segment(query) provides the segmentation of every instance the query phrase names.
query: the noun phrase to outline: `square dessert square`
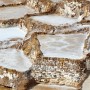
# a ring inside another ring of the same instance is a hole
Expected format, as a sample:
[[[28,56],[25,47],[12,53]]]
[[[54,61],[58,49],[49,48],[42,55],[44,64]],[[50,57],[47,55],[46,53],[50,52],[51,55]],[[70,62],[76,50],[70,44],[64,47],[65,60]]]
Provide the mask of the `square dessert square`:
[[[41,58],[37,58],[34,62],[32,73],[32,76],[39,82],[45,83],[56,84],[72,86],[77,88],[81,88],[81,86],[87,75],[86,72],[87,68],[86,67],[86,57],[87,57],[85,53],[84,54],[84,49],[85,41],[87,37],[87,34],[80,33],[78,34],[57,34],[53,35],[49,34],[45,34],[39,33],[40,34],[36,34],[38,41],[39,39],[40,46],[39,48],[43,55],[39,56]]]
[[[61,33],[63,34],[74,33],[72,34],[76,33],[80,33],[84,32],[82,33],[89,32],[90,25],[80,25],[82,24],[76,22],[79,22],[77,18],[70,18],[62,16],[55,14],[50,14],[48,15],[34,16],[28,17],[24,19],[24,24],[25,26],[28,30],[28,32],[26,36],[27,38],[31,36],[29,35],[31,35],[35,32],[42,32],[50,34],[57,34]]]
[[[4,49],[0,50],[0,85],[4,85],[3,86],[15,88],[15,90],[21,90],[19,89],[24,90],[26,90],[28,83],[30,83],[30,81],[32,78],[30,73],[31,71],[32,64],[29,59],[25,56],[22,50],[18,50],[9,48],[10,49]]]

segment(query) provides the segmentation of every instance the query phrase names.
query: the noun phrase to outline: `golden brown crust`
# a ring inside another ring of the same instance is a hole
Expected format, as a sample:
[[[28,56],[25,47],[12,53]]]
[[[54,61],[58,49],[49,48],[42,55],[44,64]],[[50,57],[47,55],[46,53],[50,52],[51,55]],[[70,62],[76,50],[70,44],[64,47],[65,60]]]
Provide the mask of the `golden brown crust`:
[[[33,8],[37,11],[41,13],[46,12],[50,12],[52,10],[53,4],[50,0],[28,0],[27,3],[27,5]]]
[[[4,76],[1,78],[0,79],[0,84],[4,86],[9,87],[15,88],[15,90],[20,90],[20,89],[22,86],[22,90],[26,90],[27,87],[26,86],[29,82],[30,84],[30,78],[31,80],[30,74],[30,70],[26,72],[21,72],[11,69],[10,69],[3,67],[0,66],[0,76]],[[6,76],[5,77],[5,75],[6,75]]]

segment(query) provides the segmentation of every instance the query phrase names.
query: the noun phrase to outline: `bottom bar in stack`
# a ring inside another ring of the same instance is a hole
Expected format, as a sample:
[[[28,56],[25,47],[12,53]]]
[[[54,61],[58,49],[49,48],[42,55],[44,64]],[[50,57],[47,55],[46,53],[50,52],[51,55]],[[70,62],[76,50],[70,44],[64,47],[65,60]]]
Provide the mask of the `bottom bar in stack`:
[[[39,39],[40,44],[40,48],[39,48],[43,54],[41,57],[41,58],[34,60],[34,63],[32,72],[32,76],[39,82],[53,84],[57,84],[70,86],[78,88],[81,88],[82,84],[85,79],[87,75],[86,70],[87,72],[86,63],[86,59],[87,55],[84,53],[85,41],[87,37],[87,34],[80,33],[78,34],[58,34],[54,35],[46,34],[40,34],[40,32],[37,36],[38,41]],[[39,44],[35,45],[38,46],[38,45]]]
[[[7,87],[15,88],[15,90],[27,90],[27,89],[28,82],[29,84],[32,78],[30,74],[31,74],[31,68],[32,64],[29,59],[25,56],[22,50],[12,49],[8,48],[10,49],[1,49],[0,52],[0,84]]]

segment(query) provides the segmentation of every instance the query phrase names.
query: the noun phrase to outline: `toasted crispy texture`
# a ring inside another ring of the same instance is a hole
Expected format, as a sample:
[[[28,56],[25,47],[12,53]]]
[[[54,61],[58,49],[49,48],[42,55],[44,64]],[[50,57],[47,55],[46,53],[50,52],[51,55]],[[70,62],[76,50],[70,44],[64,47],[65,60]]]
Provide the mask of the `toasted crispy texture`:
[[[33,8],[37,11],[41,13],[48,12],[50,12],[52,10],[53,4],[50,0],[28,0],[27,3],[27,5]]]
[[[23,44],[22,48],[25,54],[31,58],[35,60],[38,58],[40,58],[42,55],[42,53],[40,49],[39,50],[40,44],[37,38],[37,34],[35,32],[31,37],[31,38],[26,39],[23,43]]]

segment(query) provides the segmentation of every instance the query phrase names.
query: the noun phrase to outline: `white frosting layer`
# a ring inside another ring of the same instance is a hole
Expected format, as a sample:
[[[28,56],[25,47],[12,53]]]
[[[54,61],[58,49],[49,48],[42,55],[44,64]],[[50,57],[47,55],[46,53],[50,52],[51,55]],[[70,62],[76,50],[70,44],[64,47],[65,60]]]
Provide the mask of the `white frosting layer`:
[[[56,15],[45,15],[41,16],[32,16],[31,18],[37,21],[47,24],[51,25],[58,26],[62,24],[72,24],[77,22],[77,19],[67,18],[62,16]]]
[[[73,30],[77,30],[85,28],[90,28],[90,25],[89,24],[85,25],[80,24],[76,24],[74,25],[71,27],[69,27]]]
[[[59,2],[64,0],[52,0],[50,1],[58,3]]]
[[[0,0],[0,6],[5,5],[14,4],[18,4],[24,2],[26,0]]]
[[[32,14],[36,13],[35,10],[29,7],[22,5],[14,7],[6,7],[0,8],[0,20],[4,20],[13,19],[17,19],[22,17],[27,14]]]
[[[4,28],[0,28],[0,41],[9,40],[7,39],[16,38],[22,38],[22,40],[25,36],[27,32],[26,32],[22,29],[20,27],[16,26],[17,27],[12,27]]]
[[[10,49],[4,49],[0,50],[0,66],[2,66],[9,69],[12,69],[22,72],[29,70],[32,65],[32,64],[29,59],[25,56],[22,50]]]
[[[83,53],[84,41],[86,38],[86,34],[69,34],[65,35],[61,34],[56,34],[58,35],[39,35],[38,38],[40,42],[41,48],[42,53],[43,51],[44,56],[49,57],[55,57],[64,58],[77,59],[81,59],[83,57]]]

